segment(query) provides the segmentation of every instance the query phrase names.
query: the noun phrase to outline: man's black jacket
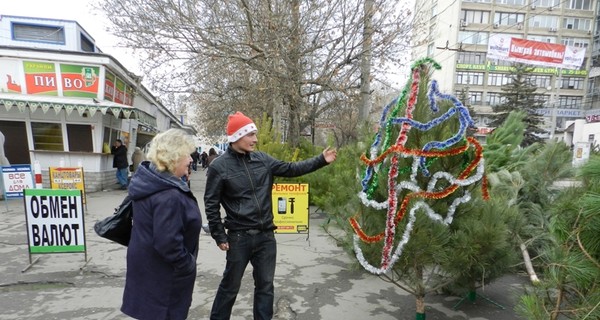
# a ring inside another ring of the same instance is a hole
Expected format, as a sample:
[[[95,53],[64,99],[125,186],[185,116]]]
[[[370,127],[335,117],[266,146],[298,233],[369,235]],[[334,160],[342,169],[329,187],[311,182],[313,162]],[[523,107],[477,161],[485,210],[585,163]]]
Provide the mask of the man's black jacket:
[[[113,154],[113,168],[117,168],[121,169],[123,168],[127,168],[129,165],[127,158],[127,149],[124,145],[120,145],[119,147],[112,146],[111,149],[111,154]]]
[[[273,222],[272,205],[272,185],[274,176],[289,177],[296,177],[319,169],[328,164],[322,154],[309,159],[297,162],[285,162],[278,160],[263,152],[254,152],[243,154],[238,153],[229,147],[226,152],[216,158],[207,169],[207,179],[204,197],[205,209],[211,233],[217,244],[228,242],[225,230],[247,230],[251,229],[266,230],[272,230],[276,228]],[[226,216],[223,224],[220,211],[221,204],[225,210]]]

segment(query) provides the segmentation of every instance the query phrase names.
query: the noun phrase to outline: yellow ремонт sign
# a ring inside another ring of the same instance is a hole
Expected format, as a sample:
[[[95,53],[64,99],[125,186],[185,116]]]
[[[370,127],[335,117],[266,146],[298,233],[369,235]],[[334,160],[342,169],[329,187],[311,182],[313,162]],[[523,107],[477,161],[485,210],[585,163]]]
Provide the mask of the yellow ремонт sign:
[[[274,219],[274,223],[277,227],[275,233],[283,234],[285,233],[290,234],[305,233],[309,233],[309,205],[308,200],[309,188],[309,184],[273,184],[272,191],[272,207]]]

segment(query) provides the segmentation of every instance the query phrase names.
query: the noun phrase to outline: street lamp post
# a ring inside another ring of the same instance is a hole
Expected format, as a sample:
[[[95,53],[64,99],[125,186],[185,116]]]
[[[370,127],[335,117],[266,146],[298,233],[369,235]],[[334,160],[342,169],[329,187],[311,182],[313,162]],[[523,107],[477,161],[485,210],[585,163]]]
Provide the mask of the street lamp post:
[[[555,87],[551,94],[551,108],[552,106],[551,115],[551,126],[550,139],[554,139],[555,132],[557,128],[557,121],[558,105],[559,105],[558,101],[560,101],[559,90],[562,85],[562,68],[557,68],[558,74],[557,82],[555,83]]]

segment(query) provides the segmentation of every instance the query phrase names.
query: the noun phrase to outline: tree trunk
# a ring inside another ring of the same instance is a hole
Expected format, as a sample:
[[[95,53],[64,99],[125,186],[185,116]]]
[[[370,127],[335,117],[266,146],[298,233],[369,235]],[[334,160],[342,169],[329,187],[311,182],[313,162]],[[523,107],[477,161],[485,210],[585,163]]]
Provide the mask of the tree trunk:
[[[364,16],[363,39],[361,62],[360,66],[361,74],[361,103],[359,107],[358,119],[360,125],[367,121],[371,109],[370,84],[371,73],[370,71],[372,55],[372,47],[373,28],[372,24],[373,12],[373,0],[366,0],[364,4]]]
[[[520,247],[523,257],[524,262],[526,269],[527,272],[530,278],[530,280],[533,284],[537,284],[539,283],[539,279],[536,274],[534,269],[533,268],[529,254],[527,249],[524,243],[520,243]]]
[[[416,299],[416,320],[424,320],[425,318],[425,305],[424,296],[417,296]]]
[[[425,290],[423,278],[423,267],[420,265],[415,265],[415,275],[418,282],[416,289],[416,320],[425,320]]]
[[[302,75],[300,64],[300,52],[301,48],[300,31],[300,0],[291,0],[292,22],[292,32],[291,47],[289,59],[290,59],[289,65],[291,81],[289,82],[287,91],[289,108],[288,115],[289,122],[288,133],[288,142],[294,147],[299,145],[300,128],[299,127],[299,114],[302,107],[302,99],[300,95],[300,90]]]

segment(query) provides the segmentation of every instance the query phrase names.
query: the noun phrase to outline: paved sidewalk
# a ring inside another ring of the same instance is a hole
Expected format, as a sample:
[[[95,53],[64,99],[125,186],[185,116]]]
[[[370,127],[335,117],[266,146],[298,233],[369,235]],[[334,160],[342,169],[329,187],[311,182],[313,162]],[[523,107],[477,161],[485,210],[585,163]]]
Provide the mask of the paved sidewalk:
[[[124,282],[126,248],[99,237],[93,232],[93,224],[111,213],[124,197],[127,192],[118,190],[89,193],[85,222],[88,265],[81,269],[85,263],[83,254],[57,254],[33,255],[40,260],[26,271],[22,272],[29,264],[25,218],[22,199],[0,202],[0,319],[26,319],[30,320],[67,319],[129,319],[119,311]],[[354,261],[320,227],[326,220],[325,214],[312,212],[310,216],[310,235],[278,235],[278,260],[275,283],[276,319],[322,320],[333,319],[353,320],[358,319],[415,319],[415,298],[399,288],[355,267]],[[457,311],[452,308],[461,298],[442,295],[426,296],[427,319],[471,319],[510,320],[519,319],[512,310],[526,278],[518,276],[507,276],[486,287],[483,293],[507,308],[501,309],[483,299],[461,304]],[[210,309],[224,266],[225,254],[218,249],[211,237],[203,232],[200,238],[200,256],[198,260],[198,274],[189,319],[208,319]],[[253,284],[250,265],[232,315],[233,320],[252,319],[252,298]],[[202,201],[205,178],[204,171],[193,172],[191,186],[203,209]],[[202,209],[203,221],[207,220]]]

